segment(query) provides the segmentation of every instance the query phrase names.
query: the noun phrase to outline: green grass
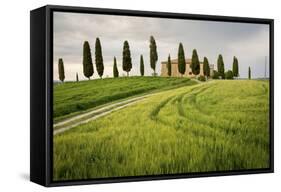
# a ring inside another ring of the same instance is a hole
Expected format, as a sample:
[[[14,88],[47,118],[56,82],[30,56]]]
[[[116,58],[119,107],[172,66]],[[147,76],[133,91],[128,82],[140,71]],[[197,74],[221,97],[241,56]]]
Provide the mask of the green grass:
[[[121,77],[123,78],[112,79],[114,78],[100,79],[88,81],[72,82],[68,82],[61,84],[54,84],[54,102],[53,117],[55,122],[71,116],[76,115],[80,112],[112,102],[133,96],[160,90],[187,85],[197,84],[189,79],[185,78],[181,78],[149,77],[129,77],[131,78]]]
[[[112,113],[104,117],[72,129],[62,134],[54,136],[54,165],[53,180],[59,180],[84,179],[110,177],[151,175],[198,172],[269,168],[269,81],[239,80],[219,80],[206,83],[183,87],[161,93],[150,97],[134,105]]]

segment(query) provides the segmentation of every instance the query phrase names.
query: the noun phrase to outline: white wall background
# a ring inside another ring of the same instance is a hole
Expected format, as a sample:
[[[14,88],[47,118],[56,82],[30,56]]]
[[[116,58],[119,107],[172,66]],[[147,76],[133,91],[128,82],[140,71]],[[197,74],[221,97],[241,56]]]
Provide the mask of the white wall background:
[[[273,0],[257,0],[253,1],[237,0],[204,0],[172,0],[168,1],[158,0],[143,0],[139,1],[127,0],[63,0],[59,1],[51,0],[29,0],[23,1],[7,0],[1,2],[0,15],[0,46],[1,50],[0,55],[0,121],[0,191],[68,191],[96,191],[100,192],[107,191],[123,192],[130,191],[214,191],[236,191],[279,191],[281,187],[281,158],[280,154],[281,136],[280,130],[281,122],[281,91],[279,83],[281,83],[281,75],[277,76],[278,72],[281,72],[281,68],[280,64],[281,60],[280,43],[281,26],[280,21],[281,17],[279,1]],[[33,183],[29,182],[29,73],[29,11],[46,4],[58,4],[65,5],[97,7],[157,11],[234,16],[275,18],[275,72],[275,114],[275,174],[267,174],[219,177],[188,179],[170,180],[141,182],[79,186],[52,188],[45,188]]]

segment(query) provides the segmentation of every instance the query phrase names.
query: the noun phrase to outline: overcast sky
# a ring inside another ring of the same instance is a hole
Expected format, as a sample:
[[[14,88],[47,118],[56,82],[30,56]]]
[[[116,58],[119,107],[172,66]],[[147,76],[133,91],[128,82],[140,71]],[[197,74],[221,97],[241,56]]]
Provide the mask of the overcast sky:
[[[116,16],[92,14],[54,12],[54,80],[58,80],[58,59],[63,58],[65,70],[66,81],[75,80],[76,71],[79,75],[79,79],[84,79],[82,64],[83,45],[84,41],[89,41],[91,47],[92,57],[94,65],[94,78],[98,77],[95,66],[94,50],[96,37],[99,37],[101,41],[104,64],[104,77],[112,77],[113,56],[116,56],[120,76],[126,73],[122,71],[122,57],[123,41],[128,40],[130,47],[133,67],[129,75],[139,75],[139,71],[140,55],[143,54],[145,66],[145,75],[151,75],[152,71],[149,62],[149,38],[152,34],[156,40],[158,54],[157,73],[160,74],[161,61],[167,60],[168,54],[171,54],[172,59],[177,58],[178,45],[181,41],[183,44],[186,58],[191,58],[192,50],[196,47],[201,62],[204,56],[208,58],[209,62],[216,65],[218,54],[222,54],[225,65],[225,69],[232,69],[233,56],[238,57],[240,77],[246,77],[249,65],[252,70],[252,77],[264,77],[265,65],[265,58],[267,55],[267,75],[268,77],[269,55],[269,25],[261,24],[238,23],[190,20],[153,18],[144,17]]]

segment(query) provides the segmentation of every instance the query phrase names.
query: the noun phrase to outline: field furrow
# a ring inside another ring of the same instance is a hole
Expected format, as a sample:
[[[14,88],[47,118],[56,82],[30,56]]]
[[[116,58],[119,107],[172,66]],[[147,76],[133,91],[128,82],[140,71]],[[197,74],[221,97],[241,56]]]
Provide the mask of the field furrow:
[[[133,176],[201,172],[267,168],[269,164],[269,81],[241,80],[219,80],[213,82],[181,87],[171,90],[166,90],[151,96],[139,102],[82,125],[76,127],[61,134],[54,136],[54,180],[81,179],[108,177]]]

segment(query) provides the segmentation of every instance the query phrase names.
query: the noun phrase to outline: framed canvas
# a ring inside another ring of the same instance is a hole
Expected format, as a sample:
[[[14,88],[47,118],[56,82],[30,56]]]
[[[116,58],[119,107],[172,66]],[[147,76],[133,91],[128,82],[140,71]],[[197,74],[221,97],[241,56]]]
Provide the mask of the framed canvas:
[[[273,87],[274,21],[270,19],[187,14],[76,7],[48,5],[31,11],[30,33],[31,47],[31,78],[30,177],[31,181],[46,186],[54,186],[183,178],[262,173],[273,173]]]

